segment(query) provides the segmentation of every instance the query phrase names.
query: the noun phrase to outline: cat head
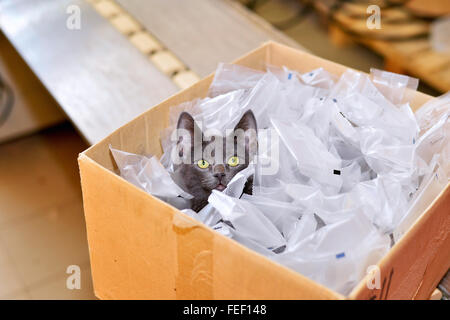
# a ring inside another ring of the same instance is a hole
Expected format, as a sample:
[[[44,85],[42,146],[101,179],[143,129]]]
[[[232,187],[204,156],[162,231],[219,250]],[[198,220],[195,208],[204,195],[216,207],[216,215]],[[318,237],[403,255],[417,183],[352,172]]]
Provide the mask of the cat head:
[[[177,150],[178,156],[182,157],[186,160],[179,166],[182,180],[187,192],[189,192],[195,197],[207,197],[213,189],[221,191],[225,189],[232,178],[240,171],[246,168],[254,158],[257,152],[257,125],[253,112],[250,110],[243,115],[234,129],[228,130],[225,136],[203,132],[189,113],[183,112],[179,117],[177,125],[177,130],[184,132],[181,136],[177,143]]]

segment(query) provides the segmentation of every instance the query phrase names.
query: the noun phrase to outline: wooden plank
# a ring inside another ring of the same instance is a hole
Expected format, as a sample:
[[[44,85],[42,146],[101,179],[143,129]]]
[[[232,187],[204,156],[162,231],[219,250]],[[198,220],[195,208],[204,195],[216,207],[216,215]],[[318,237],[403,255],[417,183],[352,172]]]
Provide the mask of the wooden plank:
[[[403,54],[405,56],[411,57],[423,51],[430,50],[431,46],[431,45],[428,39],[414,39],[416,40],[402,41],[390,43],[390,47],[392,47],[395,51],[391,53],[395,54],[399,52]]]
[[[429,30],[429,25],[425,22],[417,19],[402,23],[390,23],[384,20],[383,14],[381,12],[381,29],[369,29],[367,26],[367,22],[365,17],[363,18],[359,17],[357,18],[349,16],[342,11],[337,11],[334,15],[335,20],[339,22],[346,29],[358,34],[358,36],[365,37],[371,37],[377,39],[394,39],[392,38],[400,39],[409,38],[427,34]]]
[[[114,1],[110,0],[101,0],[99,1],[94,3],[96,9],[100,14],[106,18],[110,18],[114,16],[119,14],[121,11],[121,9]]]
[[[147,54],[151,54],[157,51],[162,49],[162,45],[158,42],[148,33],[144,31],[141,31],[134,34],[130,37],[130,42],[139,49],[142,53]]]
[[[400,74],[402,74],[406,73],[405,69],[402,68],[397,62],[397,61],[386,58],[385,57],[384,64],[384,69],[388,71]]]
[[[402,9],[397,7],[381,9],[381,13],[383,21],[387,22],[394,21],[405,20],[410,18],[410,14],[406,11]],[[349,16],[356,17],[361,17],[366,19],[368,15],[367,13],[367,9],[369,5],[368,3],[354,3],[348,2],[350,3],[343,3],[342,8],[345,13]]]
[[[189,87],[201,79],[197,75],[191,71],[182,71],[177,74],[173,77],[173,81],[182,89],[185,89]]]
[[[420,38],[408,40],[409,37],[428,33],[428,24],[419,19],[414,19],[410,22],[398,23],[385,23],[383,9],[381,14],[382,18],[382,29],[378,30],[369,30],[366,26],[366,21],[362,14],[362,10],[354,4],[344,4],[344,8],[335,13],[335,17],[344,27],[346,31],[352,31],[353,34],[346,33],[349,38],[344,41],[347,43],[351,40],[365,45],[384,57],[386,66],[390,71],[397,72],[407,73],[422,80],[442,92],[446,92],[450,90],[450,55],[439,53],[433,51],[429,39]],[[314,6],[317,12],[326,18],[333,2],[328,0],[314,1]],[[402,15],[397,7],[396,11],[390,11],[390,15],[388,20],[402,19]],[[383,37],[404,37],[406,40],[392,41],[383,40]],[[335,40],[337,31],[329,34]],[[340,35],[339,39],[345,39],[345,36]]]
[[[328,34],[331,41],[335,46],[340,47],[345,47],[354,44],[354,42],[351,37],[340,28],[334,24],[332,22],[328,27]]]
[[[432,17],[437,17],[446,15],[450,14],[450,1],[446,0],[410,0],[405,4],[408,9],[415,14],[419,16],[427,17],[431,18]]]
[[[150,57],[150,60],[154,63],[156,67],[166,74],[170,76],[185,69],[185,67],[182,62],[177,59],[171,52],[165,51],[161,51],[154,54]]]
[[[424,70],[422,71],[429,72],[435,72],[450,65],[450,55],[446,54],[442,54],[431,50],[427,50],[429,51],[422,52],[412,59],[412,63],[418,66]]]
[[[442,92],[446,92],[450,90],[450,56],[448,55],[437,53],[431,50],[431,46],[428,40],[420,39],[403,42],[389,42],[378,40],[369,40],[353,39],[364,44],[385,57],[387,66],[397,66],[391,69],[403,70],[409,74],[422,80]]]
[[[127,15],[123,14],[119,14],[118,16],[112,18],[110,21],[115,28],[125,35],[130,35],[139,31],[142,29],[140,25],[131,17]]]
[[[82,0],[38,0],[32,1],[22,0],[0,1],[0,25],[10,41],[63,109],[81,133],[90,144],[97,142],[116,129],[152,106],[176,92],[178,88],[170,79],[160,71],[136,48],[105,19],[98,14],[91,5]],[[70,30],[66,25],[69,15],[65,13],[69,5],[77,5],[82,12],[81,29]],[[122,31],[127,32],[126,28]]]
[[[257,17],[242,8],[239,3],[233,4],[229,1],[221,0],[212,1],[198,0],[187,1],[183,0],[149,0],[144,2],[140,0],[116,0],[119,4],[182,61],[189,68],[200,76],[204,76],[214,71],[219,62],[228,62],[258,46],[263,42],[271,39],[286,43],[295,47],[300,47],[294,41],[277,31]]]
[[[449,91],[450,89],[450,66],[447,66],[447,68],[439,71],[437,72],[436,77],[440,84],[443,92],[444,91],[446,90]]]

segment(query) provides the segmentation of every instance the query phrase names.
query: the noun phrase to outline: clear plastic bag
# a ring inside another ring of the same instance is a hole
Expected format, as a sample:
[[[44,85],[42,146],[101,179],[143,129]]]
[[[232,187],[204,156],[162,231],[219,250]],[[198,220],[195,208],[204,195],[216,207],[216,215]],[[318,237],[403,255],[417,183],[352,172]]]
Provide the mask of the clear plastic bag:
[[[111,152],[123,178],[129,182],[151,194],[166,201],[179,208],[186,208],[190,205],[189,200],[193,198],[193,196],[186,192],[176,184],[174,180],[166,169],[162,165],[155,156],[149,157],[143,156],[122,151],[110,147]]]
[[[273,224],[258,208],[247,201],[231,197],[217,191],[213,190],[208,200],[211,205],[219,212],[223,220],[228,221],[232,224],[233,228],[247,238],[271,250],[281,247],[285,245],[285,240],[277,229]]]
[[[450,115],[450,92],[447,93],[439,97],[430,100],[421,107],[415,114],[415,116],[419,125],[421,136],[425,133],[433,126],[443,117],[447,117],[447,120]]]
[[[293,245],[287,247],[285,251],[271,258],[332,289],[347,295],[364,275],[367,267],[375,263],[388,251],[390,243],[389,236],[382,235],[375,228],[363,215],[355,214],[340,221],[326,226],[316,231],[311,233],[311,225],[308,235]]]
[[[335,189],[336,194],[342,186],[342,180],[340,175],[333,173],[341,170],[341,161],[328,151],[325,145],[317,137],[309,127],[296,123],[283,122],[272,119],[272,124],[290,153],[296,160],[296,165],[302,174],[324,185]]]
[[[331,89],[334,85],[336,81],[337,80],[335,76],[331,74],[322,68],[319,68],[303,74],[300,77],[303,82],[309,85],[326,89]]]
[[[370,73],[372,80],[374,84],[387,99],[396,105],[400,105],[409,102],[412,98],[415,91],[417,90],[419,82],[418,79],[399,74],[394,73],[373,68],[371,68]]]
[[[266,73],[259,71],[241,66],[233,64],[219,63],[219,64],[216,70],[214,78],[210,86],[208,93],[208,97],[214,98],[214,97],[231,92],[232,91],[244,89],[245,90],[252,89],[256,84]]]

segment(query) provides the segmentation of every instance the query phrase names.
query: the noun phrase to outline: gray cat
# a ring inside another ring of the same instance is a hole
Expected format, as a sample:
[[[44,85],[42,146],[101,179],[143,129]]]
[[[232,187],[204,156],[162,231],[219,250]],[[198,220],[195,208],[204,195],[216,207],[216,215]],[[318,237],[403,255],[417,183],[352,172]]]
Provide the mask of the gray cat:
[[[181,137],[177,144],[177,151],[180,157],[184,156],[188,160],[181,164],[175,165],[174,167],[179,185],[194,197],[191,201],[191,209],[197,212],[201,210],[208,202],[207,200],[213,190],[223,191],[227,186],[230,181],[237,173],[246,168],[256,155],[257,151],[257,124],[253,113],[250,109],[242,117],[238,123],[229,135],[225,137],[214,135],[210,137],[206,137],[195,122],[192,116],[187,111],[180,114],[177,125],[177,129],[181,129],[188,134],[186,142]],[[244,192],[250,194],[252,189],[253,177],[250,177],[245,185]],[[223,150],[215,150],[217,144]],[[198,146],[196,150],[193,146]]]

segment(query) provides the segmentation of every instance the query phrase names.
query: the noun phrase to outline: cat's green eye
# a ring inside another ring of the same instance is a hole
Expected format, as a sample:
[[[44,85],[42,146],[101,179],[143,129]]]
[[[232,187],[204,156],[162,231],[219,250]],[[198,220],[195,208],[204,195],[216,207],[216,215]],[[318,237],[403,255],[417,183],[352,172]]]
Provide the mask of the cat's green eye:
[[[198,167],[203,168],[201,169],[205,169],[209,167],[209,163],[206,160],[202,159],[203,160],[199,160],[197,163]]]
[[[238,165],[239,163],[239,158],[236,156],[232,156],[234,157],[230,157],[228,161],[228,165],[232,167],[234,167]]]

